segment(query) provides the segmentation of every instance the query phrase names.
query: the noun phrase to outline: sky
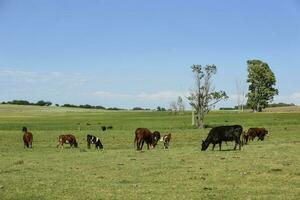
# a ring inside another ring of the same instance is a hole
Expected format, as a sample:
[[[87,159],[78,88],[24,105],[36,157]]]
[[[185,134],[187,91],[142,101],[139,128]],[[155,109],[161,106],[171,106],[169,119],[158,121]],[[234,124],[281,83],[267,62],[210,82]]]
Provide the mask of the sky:
[[[227,107],[236,105],[236,81],[242,81],[246,92],[247,60],[258,59],[268,63],[276,76],[279,93],[274,102],[282,102],[300,104],[300,0],[225,0],[212,0],[208,1],[200,0],[88,0],[0,0],[0,101],[7,101],[15,99],[25,99],[31,101],[46,100],[60,104],[66,103],[100,105],[107,107],[114,107],[130,108],[138,106],[147,108],[166,107],[179,96],[185,97],[193,87],[193,75],[190,67],[194,64],[216,64],[218,71],[214,78],[214,87],[218,90],[225,90],[230,98],[226,101],[219,103],[217,107]]]

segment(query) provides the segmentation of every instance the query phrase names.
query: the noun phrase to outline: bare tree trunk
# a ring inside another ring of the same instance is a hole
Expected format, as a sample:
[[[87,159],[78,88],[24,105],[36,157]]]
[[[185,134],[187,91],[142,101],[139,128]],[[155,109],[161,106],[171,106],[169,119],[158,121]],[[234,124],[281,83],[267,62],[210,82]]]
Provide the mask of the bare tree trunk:
[[[195,111],[193,107],[192,110],[192,126],[195,126]]]
[[[197,115],[197,126],[199,129],[203,129],[204,127],[204,114],[200,112],[198,112]]]

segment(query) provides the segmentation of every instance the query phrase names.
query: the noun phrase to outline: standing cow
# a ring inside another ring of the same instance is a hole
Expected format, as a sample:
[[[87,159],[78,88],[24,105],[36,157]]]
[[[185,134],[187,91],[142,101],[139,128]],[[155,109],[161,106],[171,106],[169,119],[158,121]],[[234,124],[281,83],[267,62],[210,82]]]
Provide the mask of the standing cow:
[[[70,147],[74,147],[77,148],[78,146],[78,144],[74,135],[70,134],[66,134],[68,135],[60,135],[58,139],[58,143],[57,148],[61,146],[62,148],[64,144],[70,144]]]
[[[153,148],[156,141],[157,144],[157,141],[155,139],[155,135],[153,135],[149,129],[145,128],[139,128],[137,129],[136,129],[135,133],[134,146],[138,147],[137,148],[137,150],[142,150],[144,144],[146,141],[147,147],[148,151],[150,146]]]
[[[22,132],[24,133],[23,136],[24,148],[32,148],[33,136],[34,135],[30,132],[27,131],[29,130],[25,127],[23,127]]]
[[[235,145],[234,150],[236,150],[238,144],[239,146],[239,150],[241,150],[241,135],[243,131],[243,130],[242,126],[238,125],[235,125],[231,126],[222,126],[213,128],[209,133],[208,136],[205,141],[202,142],[202,149],[200,150],[204,151],[208,148],[210,144],[213,144],[213,149],[211,150],[214,150],[216,144],[219,144],[220,152],[221,150],[222,142],[233,141],[235,141]]]
[[[169,144],[171,139],[171,133],[168,134],[163,136],[162,141],[163,141],[164,149],[168,149],[169,148]]]
[[[103,146],[100,139],[92,135],[88,134],[87,137],[87,145],[88,149],[90,149],[90,145],[93,144],[95,144],[95,148],[98,149],[103,149]]]

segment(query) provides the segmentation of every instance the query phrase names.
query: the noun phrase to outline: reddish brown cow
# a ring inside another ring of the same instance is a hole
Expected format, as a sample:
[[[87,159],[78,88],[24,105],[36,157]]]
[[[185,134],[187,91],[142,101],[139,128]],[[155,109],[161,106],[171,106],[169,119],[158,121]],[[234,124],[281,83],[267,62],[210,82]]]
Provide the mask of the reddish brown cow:
[[[70,144],[70,147],[73,147],[73,145],[76,149],[78,146],[78,144],[74,135],[70,134],[66,134],[68,135],[60,135],[58,141],[59,142],[57,146],[57,149],[60,145],[62,148],[64,144]]]
[[[257,136],[259,141],[260,139],[262,142],[267,134],[268,136],[268,131],[264,128],[249,128],[246,134],[244,134],[244,138],[247,145],[247,143],[250,139],[251,140],[253,141]]]
[[[23,127],[22,131],[24,132],[23,136],[24,148],[32,148],[33,136],[33,135],[30,131],[29,133],[26,127]]]
[[[149,150],[149,146],[154,147],[155,145],[155,141],[154,136],[149,129],[145,128],[139,128],[137,129],[136,129],[135,133],[134,146],[138,147],[137,148],[137,150],[142,150],[144,143],[145,141],[147,145],[147,147],[148,151]]]

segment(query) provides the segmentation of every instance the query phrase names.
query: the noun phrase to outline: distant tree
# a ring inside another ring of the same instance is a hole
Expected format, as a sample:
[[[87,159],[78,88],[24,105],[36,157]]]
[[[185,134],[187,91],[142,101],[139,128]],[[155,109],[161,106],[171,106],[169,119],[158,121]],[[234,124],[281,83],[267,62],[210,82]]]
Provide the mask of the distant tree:
[[[159,111],[161,111],[161,107],[159,105],[156,110]]]
[[[222,91],[216,92],[213,87],[212,84],[212,79],[213,75],[215,75],[217,71],[217,67],[214,65],[205,65],[207,66],[203,67],[200,65],[194,65],[191,67],[195,77],[195,88],[191,91],[189,96],[188,97],[189,102],[190,104],[193,108],[193,115],[195,118],[193,117],[193,121],[196,121],[198,129],[199,128],[204,128],[204,119],[206,114],[219,102],[224,99],[227,99],[228,97],[224,91]],[[194,114],[195,111],[195,115]]]
[[[33,104],[28,101],[24,100],[15,100],[7,102],[8,104],[23,105],[31,105]]]
[[[263,109],[267,107],[269,103],[273,101],[275,95],[278,95],[278,89],[274,88],[274,87],[276,83],[276,79],[274,74],[267,63],[264,62],[259,60],[249,60],[247,61],[248,69],[248,78],[247,82],[249,83],[248,99],[247,103],[250,108],[255,112],[261,112],[262,110]]]
[[[177,107],[179,112],[184,112],[185,108],[183,100],[181,96],[179,96],[177,100]]]
[[[39,101],[34,105],[43,106],[48,106],[52,105],[52,103],[48,101],[45,101],[41,100]]]
[[[131,110],[133,110],[137,111],[144,110],[143,108],[139,107],[135,107]]]
[[[59,104],[55,104],[56,108],[57,107],[61,106]]]
[[[166,108],[162,107],[161,110],[163,112],[167,111],[166,110]]]
[[[176,101],[172,101],[170,104],[170,109],[173,113],[174,111],[175,116],[176,115],[178,111],[177,102]]]

